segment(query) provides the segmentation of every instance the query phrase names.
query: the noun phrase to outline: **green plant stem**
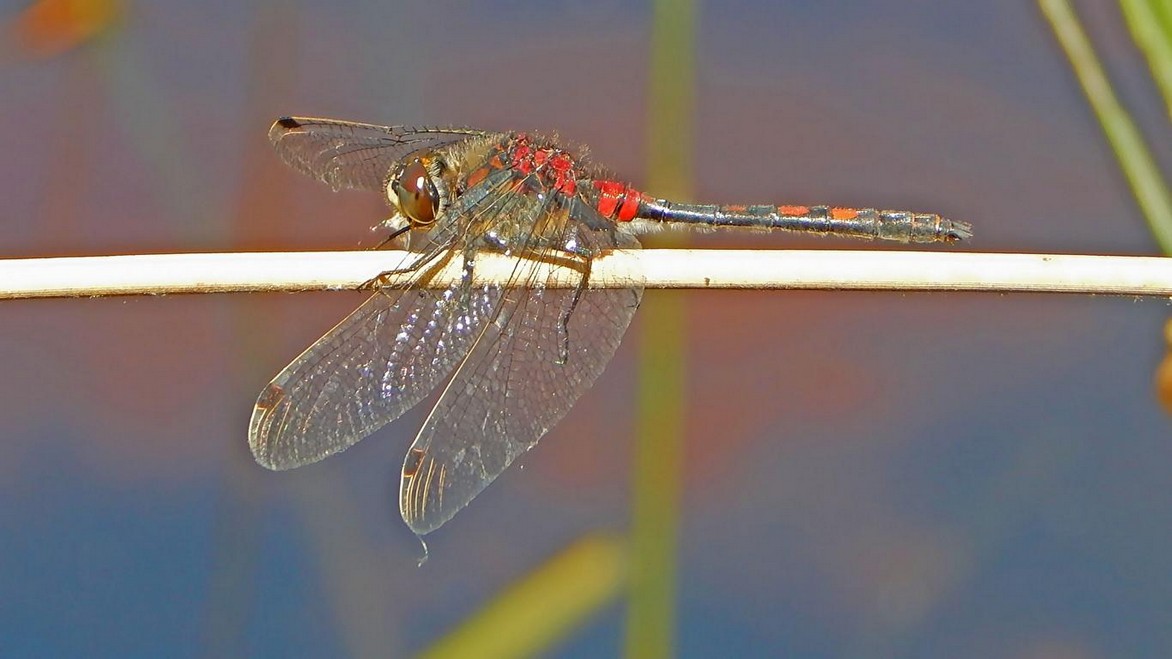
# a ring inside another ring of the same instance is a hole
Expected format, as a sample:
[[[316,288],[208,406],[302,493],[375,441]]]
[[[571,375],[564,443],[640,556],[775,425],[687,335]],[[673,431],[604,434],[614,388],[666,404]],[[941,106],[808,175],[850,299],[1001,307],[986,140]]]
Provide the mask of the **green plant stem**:
[[[1153,234],[1164,253],[1172,255],[1172,199],[1156,164],[1135,124],[1116,97],[1087,37],[1069,3],[1065,0],[1039,0],[1039,5],[1052,27],[1059,42],[1063,48],[1112,149]]]

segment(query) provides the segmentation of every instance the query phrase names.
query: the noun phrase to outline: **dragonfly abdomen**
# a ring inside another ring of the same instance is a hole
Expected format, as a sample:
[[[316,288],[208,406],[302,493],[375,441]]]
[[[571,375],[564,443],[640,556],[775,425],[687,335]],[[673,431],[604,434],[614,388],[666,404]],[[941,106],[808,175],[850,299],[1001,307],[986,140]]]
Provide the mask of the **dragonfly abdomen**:
[[[946,219],[936,214],[888,210],[843,208],[826,206],[718,205],[686,204],[642,197],[636,218],[671,224],[708,226],[712,228],[778,230],[859,238],[921,243],[954,241],[971,237],[969,224]]]

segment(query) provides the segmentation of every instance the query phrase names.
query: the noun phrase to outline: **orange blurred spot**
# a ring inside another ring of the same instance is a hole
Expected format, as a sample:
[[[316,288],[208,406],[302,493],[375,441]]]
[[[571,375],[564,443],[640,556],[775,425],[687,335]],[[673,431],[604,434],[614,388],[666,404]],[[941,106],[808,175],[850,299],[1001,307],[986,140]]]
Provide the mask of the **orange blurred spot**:
[[[785,216],[794,216],[799,217],[809,214],[809,208],[805,206],[779,206],[780,213]]]
[[[1165,324],[1164,333],[1166,352],[1164,358],[1157,368],[1153,380],[1158,400],[1167,414],[1172,415],[1172,319]]]
[[[58,55],[78,46],[109,29],[123,12],[121,0],[37,0],[15,18],[9,27],[20,49],[34,56],[47,57]]]
[[[858,211],[856,209],[846,208],[832,208],[830,212],[832,219],[839,220],[848,220],[853,219],[858,216]]]

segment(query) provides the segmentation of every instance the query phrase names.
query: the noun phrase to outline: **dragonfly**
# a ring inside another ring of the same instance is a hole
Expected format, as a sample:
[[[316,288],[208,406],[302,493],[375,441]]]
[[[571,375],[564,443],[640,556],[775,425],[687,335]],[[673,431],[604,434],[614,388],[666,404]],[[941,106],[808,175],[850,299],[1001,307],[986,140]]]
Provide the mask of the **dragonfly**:
[[[334,188],[381,192],[393,215],[374,226],[408,245],[404,266],[370,281],[373,295],[282,370],[260,394],[250,420],[248,443],[258,464],[277,471],[308,465],[344,450],[393,421],[442,386],[442,392],[403,460],[399,496],[400,513],[409,528],[420,537],[442,526],[557,424],[597,379],[614,354],[641,301],[644,283],[635,276],[618,287],[590,287],[593,260],[605,252],[640,248],[638,235],[665,228],[778,230],[917,243],[957,241],[971,236],[970,225],[929,213],[824,206],[691,204],[656,198],[616,179],[558,140],[522,132],[495,132],[469,128],[387,126],[319,118],[281,117],[268,133],[278,155],[291,167]],[[510,274],[501,282],[476,278],[477,255],[486,252],[515,257]],[[429,286],[436,271],[453,263],[460,275],[447,286]],[[552,285],[549,262],[574,272],[575,285]]]

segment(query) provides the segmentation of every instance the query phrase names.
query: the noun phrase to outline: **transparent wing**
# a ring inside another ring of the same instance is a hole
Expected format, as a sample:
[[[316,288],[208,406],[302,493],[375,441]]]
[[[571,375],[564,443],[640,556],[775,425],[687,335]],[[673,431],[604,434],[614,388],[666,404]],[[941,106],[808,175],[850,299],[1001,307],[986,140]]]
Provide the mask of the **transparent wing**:
[[[379,291],[310,347],[274,378],[258,398],[250,423],[249,440],[254,457],[263,466],[279,471],[315,462],[347,448],[405,412],[434,389],[446,378],[468,351],[483,320],[490,315],[500,299],[500,287],[471,288],[463,280],[444,290]]]
[[[419,150],[428,150],[467,138],[488,135],[483,131],[466,128],[447,128],[386,126],[326,119],[298,117],[281,117],[270,128],[269,137],[279,155],[288,165],[329,185],[335,190],[349,188],[382,191],[384,181],[391,166],[409,154]]]
[[[632,282],[629,288],[586,290],[570,313],[575,290],[546,288],[528,279],[533,268],[522,265],[515,277],[517,288],[510,288],[497,316],[487,327],[452,380],[409,451],[403,466],[400,496],[401,515],[414,532],[421,535],[440,527],[498,476],[517,456],[533,447],[544,434],[565,415],[576,400],[591,386],[613,355],[638,306],[642,293],[642,282]],[[596,247],[638,248],[638,241],[622,234],[586,232],[582,240]],[[568,312],[568,320],[563,331],[562,322]]]
[[[472,260],[464,258],[464,277],[442,291],[415,286],[433,266],[423,267],[403,289],[382,289],[317,341],[273,379],[258,398],[250,423],[249,442],[256,461],[270,469],[288,469],[315,462],[345,449],[404,413],[439,385],[465,356],[487,319],[494,317],[503,295],[500,284],[472,284]],[[431,256],[441,256],[464,239],[463,228],[497,212],[506,200],[510,174],[506,171],[470,191],[438,223],[434,233],[445,237],[434,244]]]

